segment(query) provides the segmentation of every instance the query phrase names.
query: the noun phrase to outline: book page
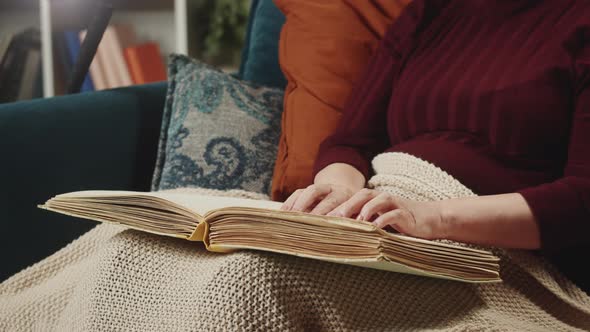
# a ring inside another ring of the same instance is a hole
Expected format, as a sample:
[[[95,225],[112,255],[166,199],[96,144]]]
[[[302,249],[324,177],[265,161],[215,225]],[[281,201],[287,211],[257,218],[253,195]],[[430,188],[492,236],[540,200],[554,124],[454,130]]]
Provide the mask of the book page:
[[[279,210],[282,204],[279,202],[258,200],[242,198],[217,196],[201,195],[186,193],[158,192],[148,194],[171,201],[195,212],[202,216],[206,215],[210,211],[228,207],[240,207],[255,208],[275,210]]]
[[[373,267],[397,272],[416,273],[423,275],[457,279],[465,281],[500,281],[498,260],[490,253],[485,257],[478,251],[471,251],[470,248],[458,247],[449,252],[447,246],[438,246],[438,242],[433,242],[431,247],[416,246],[403,241],[391,241],[397,238],[392,233],[390,237],[383,237],[376,227],[365,222],[358,222],[350,220],[307,215],[300,215],[290,212],[280,213],[242,210],[239,214],[239,209],[229,208],[206,215],[209,226],[206,244],[211,251],[224,251],[240,248],[249,248],[345,263],[351,260],[387,260]]]
[[[385,258],[379,257],[375,258],[355,259],[336,257],[331,257],[312,255],[300,253],[289,250],[283,250],[252,245],[251,246],[243,245],[230,245],[218,244],[210,248],[214,251],[225,252],[244,249],[262,250],[301,257],[341,264],[352,265],[365,268],[369,268],[392,272],[416,275],[420,276],[464,282],[473,283],[494,283],[501,282],[500,276],[489,276],[489,273],[484,274],[480,277],[462,277],[457,275],[437,273],[430,272],[392,261],[389,261]]]
[[[227,207],[241,207],[279,210],[282,204],[279,202],[248,199],[242,198],[203,195],[190,193],[158,192],[113,191],[112,191],[80,191],[55,196],[62,198],[104,198],[113,199],[120,198],[123,200],[131,199],[137,197],[151,197],[156,198],[155,202],[166,205],[166,201],[174,203],[198,215],[203,216],[210,211]]]

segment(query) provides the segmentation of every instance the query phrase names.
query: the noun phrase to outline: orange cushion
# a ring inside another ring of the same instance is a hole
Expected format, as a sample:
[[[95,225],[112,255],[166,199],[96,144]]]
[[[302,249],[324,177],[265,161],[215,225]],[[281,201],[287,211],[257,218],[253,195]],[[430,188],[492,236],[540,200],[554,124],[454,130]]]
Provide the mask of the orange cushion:
[[[377,46],[386,29],[411,0],[274,0],[279,9],[286,15],[286,21],[281,32],[279,48],[279,60],[282,70],[288,81],[284,99],[284,110],[282,118],[282,130],[274,172],[272,186],[272,199],[283,201],[295,190],[308,186],[313,182],[312,169],[320,143],[333,132],[339,121],[342,109],[355,80],[359,77]]]

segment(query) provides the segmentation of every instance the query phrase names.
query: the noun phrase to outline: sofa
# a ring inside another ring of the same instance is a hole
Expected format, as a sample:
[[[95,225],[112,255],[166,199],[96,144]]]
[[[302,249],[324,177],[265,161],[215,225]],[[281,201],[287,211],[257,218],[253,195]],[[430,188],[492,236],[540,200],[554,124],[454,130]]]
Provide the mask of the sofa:
[[[0,282],[22,269],[53,253],[96,225],[86,220],[73,221],[72,218],[38,209],[37,206],[56,194],[73,191],[95,189],[149,191],[155,162],[167,84],[163,82],[138,86],[5,104],[0,104],[0,149],[2,153],[0,203],[2,227],[0,246]],[[253,0],[238,77],[264,85],[284,88],[286,82],[278,63],[278,39],[284,17],[270,0]]]

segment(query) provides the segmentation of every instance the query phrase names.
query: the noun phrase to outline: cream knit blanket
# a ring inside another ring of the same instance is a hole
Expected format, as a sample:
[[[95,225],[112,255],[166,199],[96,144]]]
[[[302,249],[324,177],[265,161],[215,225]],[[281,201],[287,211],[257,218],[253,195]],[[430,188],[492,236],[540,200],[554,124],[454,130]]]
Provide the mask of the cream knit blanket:
[[[263,252],[245,251],[229,254],[207,253],[200,244],[145,234],[109,225],[100,225],[62,250],[0,284],[0,331],[248,331],[289,330],[368,331],[380,330],[397,331],[414,330],[449,331],[563,331],[590,330],[590,298],[548,264],[526,253],[497,251],[503,258],[502,271],[503,283],[477,285],[392,273]],[[370,182],[371,186],[413,199],[440,199],[470,195],[471,191],[435,166],[408,155],[389,153],[378,156],[373,162],[377,175]],[[225,195],[257,197],[243,192],[231,191]]]

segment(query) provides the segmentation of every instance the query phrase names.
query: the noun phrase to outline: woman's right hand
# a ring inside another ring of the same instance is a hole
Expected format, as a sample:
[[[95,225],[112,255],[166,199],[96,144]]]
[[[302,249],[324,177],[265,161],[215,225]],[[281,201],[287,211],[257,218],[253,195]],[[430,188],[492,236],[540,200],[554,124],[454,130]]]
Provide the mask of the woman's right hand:
[[[311,185],[304,189],[298,189],[284,202],[281,208],[282,210],[293,211],[308,212],[314,214],[324,215],[330,212],[345,202],[356,193],[347,186],[335,184],[320,183]]]

